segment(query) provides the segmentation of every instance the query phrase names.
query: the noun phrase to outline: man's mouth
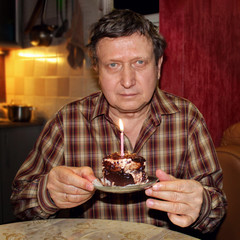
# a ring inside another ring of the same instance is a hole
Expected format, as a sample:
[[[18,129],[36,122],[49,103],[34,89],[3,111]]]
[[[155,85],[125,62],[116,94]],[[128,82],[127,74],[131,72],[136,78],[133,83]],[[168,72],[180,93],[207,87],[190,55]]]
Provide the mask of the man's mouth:
[[[137,95],[137,93],[121,93],[120,96],[127,97],[133,97]]]

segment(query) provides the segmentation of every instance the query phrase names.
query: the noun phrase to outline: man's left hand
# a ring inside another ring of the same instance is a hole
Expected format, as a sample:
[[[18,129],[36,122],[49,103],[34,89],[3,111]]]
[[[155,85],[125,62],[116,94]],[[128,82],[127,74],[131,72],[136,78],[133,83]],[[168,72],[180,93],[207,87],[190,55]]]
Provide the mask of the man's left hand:
[[[146,201],[147,207],[158,210],[167,212],[168,216],[172,223],[181,227],[186,227],[190,225],[195,222],[199,215],[203,200],[203,186],[198,182],[194,180],[190,180],[178,179],[170,175],[159,169],[156,172],[156,176],[159,178],[160,182],[156,183],[153,187],[148,189],[145,191],[146,195],[154,198],[150,198]]]

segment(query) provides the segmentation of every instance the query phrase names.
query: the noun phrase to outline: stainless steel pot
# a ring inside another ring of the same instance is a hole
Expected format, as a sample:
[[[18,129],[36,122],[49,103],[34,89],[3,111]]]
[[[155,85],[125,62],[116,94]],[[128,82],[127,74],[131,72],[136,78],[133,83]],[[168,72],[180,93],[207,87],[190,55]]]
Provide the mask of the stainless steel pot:
[[[32,112],[33,108],[31,106],[19,105],[7,105],[3,107],[8,109],[8,117],[10,121],[17,122],[29,122],[31,120]]]

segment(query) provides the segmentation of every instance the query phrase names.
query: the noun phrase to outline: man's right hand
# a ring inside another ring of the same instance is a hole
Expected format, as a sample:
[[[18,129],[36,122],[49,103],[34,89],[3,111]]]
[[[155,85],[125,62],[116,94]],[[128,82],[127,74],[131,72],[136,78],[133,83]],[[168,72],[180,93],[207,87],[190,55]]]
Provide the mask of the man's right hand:
[[[96,178],[91,168],[89,167],[77,167],[57,166],[52,169],[49,173],[48,177],[47,188],[49,192],[52,199],[56,205],[58,207],[62,209],[65,208],[72,208],[82,204],[88,200],[92,197],[95,191],[92,181]]]

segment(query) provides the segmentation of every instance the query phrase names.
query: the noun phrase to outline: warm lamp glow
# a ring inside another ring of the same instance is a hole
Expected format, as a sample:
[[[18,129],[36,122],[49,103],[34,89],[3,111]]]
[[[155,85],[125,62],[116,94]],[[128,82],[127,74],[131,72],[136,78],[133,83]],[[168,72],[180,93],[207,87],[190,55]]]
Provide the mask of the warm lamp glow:
[[[30,52],[19,52],[18,55],[22,57],[29,58],[41,58],[50,57],[45,55],[46,54],[38,54]]]
[[[55,62],[59,63],[63,62],[63,59],[59,57],[56,57],[56,55],[49,55],[41,53],[34,53],[30,51],[26,52],[20,52],[19,51],[18,56],[26,58],[33,58],[38,61],[45,61],[51,63],[57,63]]]

